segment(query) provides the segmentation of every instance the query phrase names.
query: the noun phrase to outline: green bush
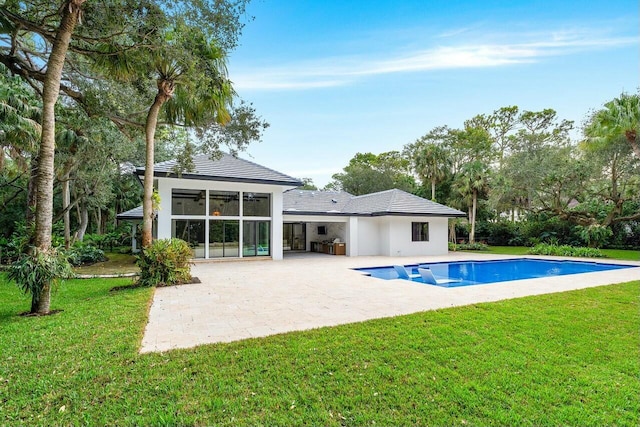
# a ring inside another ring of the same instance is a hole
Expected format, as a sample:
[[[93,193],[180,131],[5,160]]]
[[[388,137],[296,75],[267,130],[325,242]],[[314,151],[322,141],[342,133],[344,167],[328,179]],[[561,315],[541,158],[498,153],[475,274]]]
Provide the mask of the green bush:
[[[120,226],[114,230],[103,234],[89,234],[85,235],[84,242],[92,244],[100,249],[112,251],[117,247],[126,246],[130,245],[130,240],[131,238],[129,226],[125,224],[124,226]]]
[[[496,222],[481,221],[476,224],[476,240],[480,240],[479,235],[484,240],[486,240],[489,245],[496,246],[506,246],[513,245],[512,242],[519,237],[519,231],[517,223],[507,220],[500,220]]]
[[[140,277],[138,284],[144,286],[167,286],[185,283],[191,280],[190,262],[188,261],[193,257],[193,253],[188,243],[180,239],[173,238],[171,239],[165,239],[155,240],[149,248],[144,249],[138,257],[136,263],[141,270]]]
[[[92,245],[80,244],[70,248],[70,249],[64,252],[70,264],[76,266],[100,262],[107,261],[104,251]]]
[[[483,243],[477,242],[473,243],[461,243],[459,244],[449,243],[449,250],[455,251],[459,250],[468,251],[484,251],[488,250],[488,245]]]
[[[538,255],[566,256],[575,257],[605,257],[599,249],[582,247],[574,247],[566,245],[560,245],[562,246],[540,243],[529,250],[529,254]]]
[[[32,294],[32,307],[38,303],[38,298],[42,290],[45,283],[50,283],[54,286],[58,284],[60,279],[73,277],[73,272],[64,254],[57,252],[55,248],[51,248],[48,252],[44,252],[34,247],[29,254],[25,253],[21,254],[17,260],[8,268],[8,278],[16,283],[21,290],[26,294]]]

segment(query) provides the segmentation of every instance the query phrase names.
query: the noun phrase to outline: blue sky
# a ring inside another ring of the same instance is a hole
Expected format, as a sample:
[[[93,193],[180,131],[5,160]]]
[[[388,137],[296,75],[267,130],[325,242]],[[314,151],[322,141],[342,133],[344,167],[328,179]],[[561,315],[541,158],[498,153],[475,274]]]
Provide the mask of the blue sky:
[[[382,152],[401,149],[437,126],[461,127],[465,119],[513,104],[524,110],[555,109],[561,119],[574,120],[578,127],[589,112],[623,92],[635,92],[640,84],[638,0],[542,1],[317,0],[252,0],[246,13],[256,18],[246,24],[239,46],[229,57],[229,73],[241,98],[253,103],[259,114],[271,124],[260,143],[253,144],[241,156],[298,178],[309,177],[321,188],[331,180],[331,175],[340,172],[357,152]]]

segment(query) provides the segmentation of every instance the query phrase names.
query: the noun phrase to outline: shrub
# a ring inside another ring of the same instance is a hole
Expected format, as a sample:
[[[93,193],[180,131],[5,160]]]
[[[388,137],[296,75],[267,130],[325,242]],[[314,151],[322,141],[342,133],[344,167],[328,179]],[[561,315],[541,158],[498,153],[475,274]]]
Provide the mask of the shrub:
[[[566,256],[577,257],[605,257],[599,249],[582,247],[574,247],[566,245],[560,245],[562,246],[540,243],[529,250],[528,254],[539,255]]]
[[[112,251],[116,247],[126,246],[130,245],[130,239],[131,239],[129,226],[125,225],[126,226],[121,226],[110,232],[102,234],[87,234],[84,238],[84,242],[92,244],[100,249]]]
[[[155,240],[149,248],[144,249],[138,257],[136,263],[141,271],[140,278],[138,284],[144,286],[165,286],[179,284],[187,282],[191,280],[190,264],[189,260],[194,255],[188,243],[180,239],[173,238],[171,239],[165,239]]]
[[[77,266],[87,264],[94,264],[92,263],[107,261],[104,251],[92,245],[81,244],[72,247],[68,250],[64,252],[70,264]]]
[[[62,279],[73,277],[73,273],[65,255],[56,251],[55,248],[51,248],[48,252],[44,252],[35,247],[28,253],[23,253],[10,267],[8,271],[8,278],[16,283],[21,290],[26,294],[32,294],[32,310],[36,306],[44,284],[49,283],[54,287]]]
[[[608,227],[595,224],[587,226],[575,226],[576,230],[581,239],[586,242],[589,247],[594,248],[599,248],[605,245],[613,234],[612,230]]]
[[[488,246],[486,244],[478,242],[473,243],[461,243],[459,244],[449,243],[449,250],[456,251],[456,250],[475,251],[484,251],[488,250]]]
[[[476,226],[476,236],[483,236],[487,241],[489,245],[498,246],[507,246],[517,237],[519,232],[518,228],[518,224],[507,220],[502,220],[495,222],[487,222],[489,221],[478,222]]]
[[[33,230],[28,230],[23,220],[15,225],[15,229],[9,239],[4,238],[0,239],[0,262],[2,263],[9,264],[18,260],[26,250],[28,248],[30,237],[33,233]]]

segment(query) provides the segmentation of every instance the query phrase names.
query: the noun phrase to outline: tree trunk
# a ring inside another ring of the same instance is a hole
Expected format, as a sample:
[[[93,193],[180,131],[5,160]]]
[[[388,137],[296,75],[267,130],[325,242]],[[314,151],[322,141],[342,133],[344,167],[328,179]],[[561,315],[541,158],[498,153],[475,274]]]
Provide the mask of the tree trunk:
[[[80,18],[81,7],[85,0],[66,0],[61,7],[62,16],[52,49],[47,62],[46,71],[43,82],[43,97],[41,141],[38,156],[38,168],[36,184],[36,205],[35,220],[36,224],[35,239],[36,246],[44,253],[50,252],[51,244],[53,208],[53,191],[55,136],[55,107],[59,94],[61,77],[66,55],[73,31]],[[48,314],[50,305],[50,283],[43,283],[36,307],[31,310],[40,314]]]
[[[103,222],[102,211],[100,207],[96,208],[96,228],[97,226],[96,234],[102,235],[104,231],[103,224]]]
[[[473,193],[472,209],[471,222],[471,228],[469,236],[469,243],[475,243],[475,222],[476,218],[477,198],[477,193],[475,190]]]
[[[64,219],[64,234],[65,248],[69,250],[71,243],[70,218],[70,212],[69,208],[70,202],[70,174],[67,171],[62,178],[62,205],[64,212],[63,221]]]
[[[431,200],[433,201],[437,200],[435,198],[435,192],[436,182],[433,178],[431,181]]]
[[[44,283],[39,299],[36,295],[32,295],[31,313],[46,314],[50,312],[50,303],[51,283]],[[42,298],[43,295],[47,295],[47,298]]]
[[[161,109],[164,104],[173,94],[173,82],[169,82],[164,80],[158,80],[158,92],[152,105],[149,110],[145,126],[146,157],[145,162],[145,170],[143,186],[144,190],[143,201],[142,247],[143,249],[149,247],[152,242],[152,231],[154,215],[153,208],[153,190],[154,162],[154,141],[156,128],[159,114]]]
[[[38,162],[37,155],[31,161],[30,173],[27,192],[27,199],[26,214],[25,216],[28,229],[34,224],[35,218],[37,186]]]
[[[636,156],[640,159],[640,146],[638,143],[637,136],[637,132],[634,130],[628,130],[625,132],[625,136],[628,142]]]
[[[85,203],[82,203],[80,207],[79,221],[80,223],[77,231],[75,236],[75,240],[79,241],[83,241],[88,225],[89,220],[88,209]]]

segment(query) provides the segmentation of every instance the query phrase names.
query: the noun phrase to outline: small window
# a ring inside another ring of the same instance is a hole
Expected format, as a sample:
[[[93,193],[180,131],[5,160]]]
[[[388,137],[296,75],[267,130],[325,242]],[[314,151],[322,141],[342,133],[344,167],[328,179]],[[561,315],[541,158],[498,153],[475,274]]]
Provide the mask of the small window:
[[[429,241],[429,223],[417,222],[412,222],[412,241]]]

